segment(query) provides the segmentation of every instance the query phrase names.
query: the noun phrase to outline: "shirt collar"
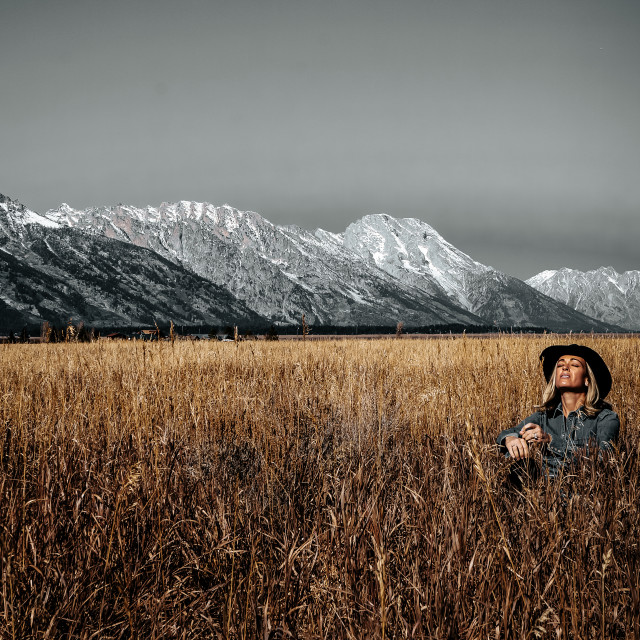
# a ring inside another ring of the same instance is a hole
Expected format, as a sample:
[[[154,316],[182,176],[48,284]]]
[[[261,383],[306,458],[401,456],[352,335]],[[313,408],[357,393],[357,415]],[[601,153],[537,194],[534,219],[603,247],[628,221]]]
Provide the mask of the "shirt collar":
[[[556,407],[553,413],[553,417],[563,413],[562,402],[560,401]],[[574,412],[570,412],[569,416],[571,413],[575,413],[579,414],[584,413],[584,405],[582,405]]]

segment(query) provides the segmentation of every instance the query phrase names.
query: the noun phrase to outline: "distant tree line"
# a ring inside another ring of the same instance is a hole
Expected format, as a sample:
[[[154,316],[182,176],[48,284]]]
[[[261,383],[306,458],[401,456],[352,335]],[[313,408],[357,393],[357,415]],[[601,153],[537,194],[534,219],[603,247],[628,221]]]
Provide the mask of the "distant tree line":
[[[456,323],[432,325],[419,325],[413,326],[401,321],[393,325],[352,325],[348,326],[326,325],[308,325],[307,331],[317,335],[349,335],[372,334],[392,335],[415,334],[458,334],[465,333],[470,334],[499,333],[543,333],[550,330],[543,327],[501,327],[493,325],[479,326],[470,326]],[[277,330],[280,335],[303,335],[303,327],[299,325],[277,325]],[[263,326],[256,329],[256,333],[264,334],[268,328]]]
[[[65,325],[57,326],[46,321],[39,326],[25,326],[17,333],[12,329],[8,330],[7,339],[9,343],[27,343],[33,338],[38,338],[42,342],[52,343],[65,342],[90,342],[98,337],[95,330],[90,328],[85,327],[83,322],[74,325],[71,321]]]
[[[543,327],[520,326],[502,327],[491,325],[470,326],[459,323],[428,325],[409,325],[402,321],[392,325],[352,325],[308,324],[302,315],[302,322],[298,324],[285,324],[273,323],[269,324],[223,325],[174,325],[172,330],[170,324],[154,324],[128,326],[116,325],[97,328],[87,328],[82,321],[74,325],[70,320],[66,325],[57,325],[45,321],[40,325],[27,325],[17,332],[12,329],[5,333],[10,343],[28,342],[31,337],[40,337],[43,342],[86,342],[115,333],[133,337],[140,332],[141,328],[155,328],[159,339],[172,335],[195,335],[206,336],[212,339],[255,339],[261,335],[267,340],[277,340],[279,335],[298,335],[304,337],[310,334],[317,335],[350,335],[373,334],[400,336],[406,334],[458,334],[511,333],[543,333],[549,330]]]

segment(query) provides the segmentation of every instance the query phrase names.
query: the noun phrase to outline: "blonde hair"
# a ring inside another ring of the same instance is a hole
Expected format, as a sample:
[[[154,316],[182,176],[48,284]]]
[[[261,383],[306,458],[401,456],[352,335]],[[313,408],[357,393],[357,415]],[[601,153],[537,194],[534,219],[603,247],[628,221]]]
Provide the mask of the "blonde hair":
[[[604,404],[601,400],[599,390],[594,373],[589,364],[585,361],[588,382],[586,398],[584,404],[584,412],[590,417],[594,416],[602,409]],[[542,401],[536,408],[546,411],[554,409],[560,400],[560,394],[555,384],[555,371],[553,371],[543,392]]]

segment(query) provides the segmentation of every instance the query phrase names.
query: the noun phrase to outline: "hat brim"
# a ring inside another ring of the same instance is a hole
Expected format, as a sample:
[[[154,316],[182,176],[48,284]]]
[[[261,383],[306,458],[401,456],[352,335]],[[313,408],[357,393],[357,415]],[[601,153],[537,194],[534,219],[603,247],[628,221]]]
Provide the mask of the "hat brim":
[[[572,355],[580,357],[588,363],[594,374],[598,387],[600,398],[603,399],[607,396],[611,389],[612,383],[612,378],[609,370],[606,364],[602,358],[597,352],[590,348],[585,346],[574,344],[569,345],[555,345],[545,348],[540,355],[540,359],[543,365],[543,370],[545,378],[548,382],[554,370],[558,359],[565,355]]]

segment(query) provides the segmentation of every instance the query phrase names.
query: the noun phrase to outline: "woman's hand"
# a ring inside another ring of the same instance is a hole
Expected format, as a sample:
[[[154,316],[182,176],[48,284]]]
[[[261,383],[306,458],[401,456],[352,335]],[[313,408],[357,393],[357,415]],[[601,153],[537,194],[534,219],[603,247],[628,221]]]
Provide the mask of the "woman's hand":
[[[551,436],[547,433],[544,432],[540,426],[534,423],[528,423],[521,429],[520,434],[521,438],[524,439],[529,446],[534,445],[534,446],[543,444],[547,444],[551,442]]]
[[[509,454],[514,460],[518,460],[529,457],[529,448],[526,440],[514,435],[505,437],[504,445],[507,449]]]
[[[527,458],[531,455],[530,447],[533,447],[551,442],[551,436],[543,431],[539,425],[532,423],[527,423],[520,431],[520,436],[507,436],[504,441],[504,444],[512,458],[516,460]]]

